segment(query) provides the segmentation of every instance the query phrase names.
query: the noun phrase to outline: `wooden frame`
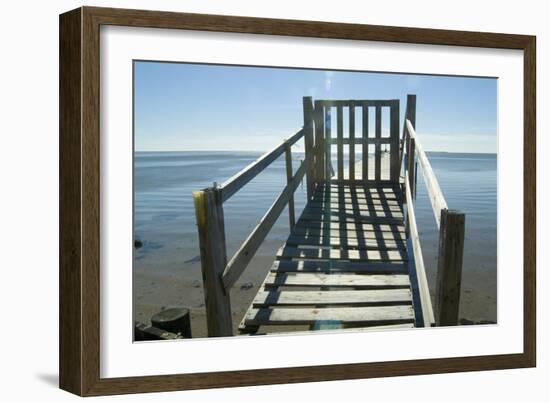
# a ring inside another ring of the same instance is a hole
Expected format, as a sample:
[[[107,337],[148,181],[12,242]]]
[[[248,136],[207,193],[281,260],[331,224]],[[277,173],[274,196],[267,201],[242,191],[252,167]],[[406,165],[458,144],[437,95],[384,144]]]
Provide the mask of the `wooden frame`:
[[[287,20],[83,7],[60,15],[60,335],[60,388],[82,396],[236,386],[333,380],[528,367],[535,366],[536,358],[535,286],[536,244],[536,163],[535,138],[536,92],[535,79],[536,42],[533,36],[470,32]],[[115,25],[311,37],[443,45],[451,45],[523,50],[524,54],[524,339],[523,353],[481,356],[317,366],[121,378],[100,378],[99,257],[99,185],[99,29],[101,25]]]

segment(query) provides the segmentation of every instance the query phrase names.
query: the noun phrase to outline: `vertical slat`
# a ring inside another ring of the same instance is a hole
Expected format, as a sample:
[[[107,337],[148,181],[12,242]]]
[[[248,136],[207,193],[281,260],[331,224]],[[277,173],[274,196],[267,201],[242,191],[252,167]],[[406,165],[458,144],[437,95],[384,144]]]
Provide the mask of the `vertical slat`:
[[[291,148],[290,144],[287,142],[285,142],[285,155],[286,167],[287,185],[292,181],[293,177],[292,159]],[[289,213],[289,219],[290,231],[292,231],[295,225],[295,214],[294,197],[294,193],[292,193],[289,199],[288,205]]]
[[[406,107],[405,116],[403,127],[403,131],[401,148],[399,158],[399,171],[401,171],[401,165],[403,160],[403,156],[408,148],[408,139],[407,141],[408,134],[408,130],[406,122],[409,119],[414,128],[416,128],[416,95],[408,94]]]
[[[407,157],[407,169],[409,181],[409,186],[411,190],[411,194],[414,195],[416,191],[415,188],[415,170],[416,166],[415,161],[415,139],[409,136],[408,144]]]
[[[459,211],[443,209],[441,213],[437,281],[436,286],[437,310],[436,321],[439,326],[450,326],[457,325],[458,321],[460,298],[465,226],[465,215]]]
[[[343,176],[344,169],[343,146],[343,109],[342,105],[338,105],[337,108],[337,161],[338,179],[344,179],[344,174]]]
[[[399,101],[395,101],[390,108],[390,137],[391,141],[390,150],[390,180],[396,182],[400,181],[399,180],[400,169],[399,162]]]
[[[324,129],[324,108],[321,102],[315,100],[315,169],[315,181],[318,182],[325,180],[325,170]]]
[[[202,191],[198,191],[193,193],[200,248],[201,263],[205,300],[208,333],[208,337],[225,336],[232,336],[232,322],[230,298],[229,291],[224,288],[221,278],[227,262],[223,209],[221,193],[218,188],[209,188]]]
[[[313,136],[314,127],[313,122],[313,104],[312,97],[308,96],[303,97],[303,107],[305,132],[304,137],[306,168],[306,178],[307,200],[311,199],[314,189],[314,179]]]
[[[328,105],[325,109],[325,114],[324,118],[325,122],[325,177],[327,181],[331,179],[332,175],[331,149],[331,130],[332,126],[331,117],[331,109]]]
[[[378,181],[381,179],[381,145],[379,140],[381,139],[381,127],[382,123],[381,114],[381,105],[376,105],[375,109],[376,113],[375,128],[375,138],[378,140],[375,145],[375,180]]]
[[[368,147],[369,125],[368,112],[369,112],[367,104],[363,104],[362,109],[362,169],[362,180],[368,180]]]
[[[353,181],[355,180],[355,106],[352,104],[350,104],[349,109],[349,179]]]

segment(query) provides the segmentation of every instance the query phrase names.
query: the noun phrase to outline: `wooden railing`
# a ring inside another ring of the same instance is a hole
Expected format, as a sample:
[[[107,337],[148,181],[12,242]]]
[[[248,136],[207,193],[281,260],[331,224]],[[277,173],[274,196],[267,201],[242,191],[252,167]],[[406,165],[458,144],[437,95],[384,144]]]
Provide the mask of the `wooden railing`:
[[[308,201],[314,190],[313,163],[314,156],[313,141],[314,125],[313,121],[314,111],[311,97],[304,97],[304,126],[284,142],[265,154],[219,186],[210,187],[193,193],[198,230],[207,319],[208,336],[229,336],[233,335],[230,296],[230,290],[242,274],[284,209],[288,204],[290,231],[295,226],[294,193],[302,180],[306,176]],[[285,155],[287,184],[257,225],[228,262],[226,250],[223,203],[236,193],[284,153]],[[305,157],[293,175],[291,146],[302,138],[304,138]]]
[[[425,327],[435,324],[439,326],[455,325],[458,323],[465,227],[465,216],[462,212],[449,209],[428,158],[415,131],[415,119],[416,99],[414,95],[409,95],[407,99],[407,107],[406,111],[401,156],[406,150],[405,177],[404,185],[406,194],[407,214],[406,226],[413,250],[424,323]],[[414,212],[413,202],[416,192],[416,172],[418,164],[421,169],[437,227],[439,231],[438,263],[436,284],[435,307],[435,316],[432,306]]]

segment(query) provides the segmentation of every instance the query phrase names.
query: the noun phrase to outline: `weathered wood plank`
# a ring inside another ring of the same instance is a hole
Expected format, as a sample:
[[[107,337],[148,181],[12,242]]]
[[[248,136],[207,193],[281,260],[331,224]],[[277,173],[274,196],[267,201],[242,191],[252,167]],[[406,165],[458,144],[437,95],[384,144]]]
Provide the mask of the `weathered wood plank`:
[[[380,143],[375,143],[375,180],[381,180],[381,170],[382,172],[381,163],[381,147]],[[376,105],[375,112],[375,138],[380,140],[381,136],[382,118],[381,107]]]
[[[253,303],[254,307],[261,307],[281,305],[349,305],[383,304],[412,303],[412,298],[411,293],[409,289],[405,288],[403,289],[386,289],[364,290],[350,290],[340,291],[336,290],[326,291],[261,291],[255,297]]]
[[[272,227],[279,217],[286,204],[300,183],[305,173],[307,164],[307,158],[300,166],[292,180],[284,189],[265,215],[262,218],[258,224],[243,243],[229,262],[223,273],[222,280],[226,289],[231,288],[240,276],[257,251]]]
[[[325,107],[324,121],[325,135],[324,133],[325,157],[325,180],[329,180],[332,178],[331,147],[332,130],[331,111],[331,107]]]
[[[306,181],[307,199],[309,200],[313,193],[315,187],[314,168],[314,133],[313,110],[313,102],[311,96],[305,96],[303,99],[304,131],[304,143],[306,167]]]
[[[371,221],[371,219],[377,219],[379,220],[386,219],[390,220],[395,219],[403,220],[403,213],[399,210],[377,209],[367,209],[363,210],[347,209],[335,210],[329,209],[319,209],[307,207],[302,212],[301,218],[306,219],[314,218],[315,219],[319,218],[324,220],[336,218],[345,222],[352,221]]]
[[[315,108],[314,112],[315,122],[315,178],[316,182],[320,182],[326,180],[325,174],[326,170],[325,168],[324,131],[324,108],[321,102],[315,101]]]
[[[344,177],[343,172],[344,174],[343,139],[343,109],[340,104],[337,108],[337,165],[338,179],[343,179]]]
[[[344,242],[368,240],[382,240],[400,242],[406,242],[406,236],[404,232],[378,231],[360,231],[347,229],[343,227],[339,230],[332,230],[328,229],[324,231],[318,228],[314,229],[309,229],[305,226],[299,226],[301,227],[296,227],[291,236],[306,239],[314,239],[324,243],[328,239],[333,238],[337,241]]]
[[[329,208],[336,209],[340,208],[355,209],[368,209],[372,208],[376,209],[385,208],[397,209],[401,210],[401,203],[394,199],[386,200],[388,199],[382,199],[362,198],[361,200],[357,199],[347,199],[343,198],[341,199],[335,198],[334,200],[330,198],[324,198],[314,197],[307,205],[311,207],[322,208]]]
[[[403,213],[395,213],[394,216],[382,215],[378,216],[370,215],[361,215],[351,214],[347,215],[343,213],[333,212],[335,213],[324,213],[304,211],[299,220],[306,221],[336,222],[357,223],[389,224],[399,225],[403,222]]]
[[[285,143],[282,143],[253,162],[223,183],[220,187],[223,203],[227,200],[240,189],[253,179],[282,154],[285,148]],[[299,140],[303,137],[306,132],[305,128],[299,130],[286,141],[291,145],[295,144]]]
[[[369,126],[368,109],[368,105],[363,105],[362,110],[362,180],[369,180],[368,173],[368,166],[369,152],[368,148],[369,142]]]
[[[219,188],[209,188],[202,191],[193,192],[196,220],[198,231],[205,302],[207,321],[208,337],[232,336],[232,319],[230,299],[229,293],[219,280],[223,272],[227,262],[222,194]]]
[[[314,260],[275,260],[270,271],[283,273],[287,272],[324,273],[330,274],[337,273],[351,273],[374,274],[404,274],[408,273],[408,267],[407,263],[369,262],[352,262],[341,260],[328,261]]]
[[[328,286],[333,287],[362,287],[385,288],[401,288],[410,286],[409,276],[404,274],[361,274],[339,273],[332,273],[328,274],[322,273],[278,273],[270,272],[266,278],[264,284],[268,286],[283,286],[324,287]]]
[[[355,180],[355,106],[350,106],[349,109],[349,140],[348,138],[349,146],[349,180]]]
[[[343,324],[358,323],[382,323],[409,322],[414,320],[414,313],[411,306],[405,305],[399,305],[397,306],[363,307],[329,308],[296,308],[252,309],[248,311],[244,319],[245,325],[271,325],[284,324],[288,325],[307,324],[313,324],[318,321],[336,320]]]
[[[399,102],[397,102],[390,107],[390,137],[391,141],[390,150],[390,180],[397,182],[399,179],[400,172],[399,149]]]
[[[352,201],[347,203],[331,202],[312,202],[308,203],[307,208],[308,211],[318,210],[323,211],[331,211],[344,212],[347,214],[351,214],[355,213],[360,214],[381,212],[385,212],[389,213],[394,212],[402,212],[401,206],[397,204],[390,205],[378,200],[376,204],[374,203],[365,202],[360,204]]]
[[[303,245],[316,246],[325,246],[362,249],[406,249],[406,240],[392,240],[385,238],[377,238],[365,239],[351,238],[329,237],[310,237],[295,235],[290,235],[286,243],[293,246]]]
[[[351,223],[340,223],[338,222],[305,220],[303,221],[299,220],[295,228],[295,234],[328,234],[328,231],[337,231],[341,233],[340,231],[345,231],[348,238],[354,235],[361,237],[369,237],[369,232],[384,233],[386,232],[394,234],[405,235],[405,228],[403,223],[393,224],[387,224]]]
[[[307,248],[286,246],[279,249],[277,256],[278,259],[333,259],[370,261],[397,261],[402,262],[407,261],[408,257],[406,252],[398,249],[384,250],[364,250],[342,249],[312,248]]]

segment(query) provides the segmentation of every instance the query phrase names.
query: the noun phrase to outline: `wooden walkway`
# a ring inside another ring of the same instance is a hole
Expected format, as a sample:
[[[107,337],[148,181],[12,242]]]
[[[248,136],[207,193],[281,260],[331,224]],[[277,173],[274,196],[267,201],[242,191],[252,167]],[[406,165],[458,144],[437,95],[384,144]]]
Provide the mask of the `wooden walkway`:
[[[407,327],[457,324],[458,316],[464,233],[464,214],[448,208],[434,173],[414,129],[416,117],[416,97],[408,94],[402,138],[399,122],[399,100],[314,100],[310,97],[303,97],[304,123],[302,128],[223,183],[194,193],[209,336],[230,336],[234,334],[230,292],[284,209],[288,207],[290,236],[277,253],[273,264],[238,328],[240,334],[258,334],[283,331],[337,329],[370,330],[379,327]],[[223,204],[273,162],[285,155],[287,184],[264,215],[232,257],[227,258]],[[426,275],[414,209],[416,190],[417,166],[421,169],[439,233],[438,267],[436,289],[437,312],[435,316]],[[299,219],[295,221],[294,192],[305,178],[307,203]],[[305,157],[297,168],[293,166],[291,147],[302,139],[304,143]],[[388,125],[383,125],[384,116],[388,117]]]
[[[361,328],[379,326],[413,327],[415,322],[409,274],[405,228],[403,217],[403,197],[400,186],[358,184],[324,184],[317,187],[313,197],[308,203],[283,247],[278,251],[276,259],[239,327],[241,333],[264,333],[263,326],[280,325],[286,326],[309,325],[311,329],[338,328]]]

